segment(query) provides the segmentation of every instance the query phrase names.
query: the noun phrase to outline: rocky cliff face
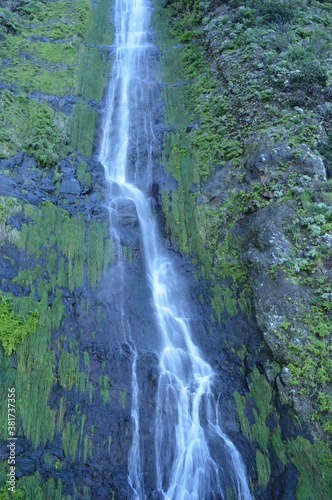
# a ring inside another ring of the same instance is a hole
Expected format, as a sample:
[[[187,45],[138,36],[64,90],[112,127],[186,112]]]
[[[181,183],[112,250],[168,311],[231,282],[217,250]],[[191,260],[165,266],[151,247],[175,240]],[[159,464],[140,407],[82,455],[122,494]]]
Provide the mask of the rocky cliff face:
[[[153,19],[158,47],[157,68],[163,105],[164,123],[156,116],[162,143],[152,191],[165,237],[164,245],[173,255],[190,301],[194,339],[218,374],[215,392],[220,397],[223,426],[243,455],[256,498],[330,498],[332,469],[328,460],[331,405],[331,206],[331,143],[328,131],[330,86],[325,64],[328,54],[330,8],[324,2],[246,2],[155,0]],[[157,369],[155,325],[144,274],[135,206],[125,199],[117,222],[126,266],[125,280],[120,284],[116,266],[116,248],[108,230],[107,192],[102,167],[94,157],[102,122],[103,94],[111,62],[108,47],[112,39],[109,0],[49,2],[0,2],[1,71],[0,152],[0,323],[7,326],[0,348],[0,391],[5,401],[8,387],[16,387],[18,400],[17,487],[23,498],[130,498],[127,479],[127,457],[131,439],[131,345],[123,341],[120,298],[127,303],[128,325],[138,331],[138,374],[147,494],[151,495],[155,482],[153,432]],[[7,415],[3,405],[0,420],[1,493],[5,495]],[[37,314],[36,330],[25,335],[24,325]]]
[[[331,388],[331,244],[330,117],[330,75],[325,61],[330,57],[331,38],[326,25],[331,14],[329,4],[322,2],[243,2],[239,1],[187,2],[173,0],[166,2],[172,33],[178,43],[173,45],[174,73],[183,71],[182,91],[170,77],[170,68],[162,70],[169,87],[165,90],[166,110],[170,99],[174,103],[170,120],[173,126],[164,142],[164,164],[178,185],[164,190],[161,197],[166,229],[183,252],[192,251],[200,266],[200,276],[209,278],[208,293],[217,323],[227,313],[233,317],[241,311],[248,314],[252,307],[264,340],[262,344],[270,349],[273,365],[264,354],[256,355],[246,340],[242,355],[249,390],[247,394],[234,394],[241,429],[256,448],[256,464],[261,495],[269,481],[272,467],[268,466],[272,448],[284,465],[291,460],[300,473],[295,495],[300,499],[314,494],[328,499],[331,489],[331,471],[326,453],[330,442]],[[286,410],[280,403],[289,404],[304,424],[309,437],[322,440],[313,445],[298,437],[294,442],[284,427],[280,435],[279,451],[284,450],[284,460],[274,446],[278,428],[272,429],[268,410],[260,406],[254,394],[264,393],[264,383],[258,388],[254,370],[258,368],[279,401],[272,412],[276,419]],[[318,456],[325,469],[324,477],[319,473],[319,494],[314,487],[314,463]],[[186,104],[188,122],[180,122],[178,114],[182,106],[180,94]],[[301,467],[299,456],[306,453],[309,468]],[[168,46],[163,36],[159,36],[159,47]],[[165,48],[163,64],[171,64]],[[272,498],[280,498],[275,489]]]

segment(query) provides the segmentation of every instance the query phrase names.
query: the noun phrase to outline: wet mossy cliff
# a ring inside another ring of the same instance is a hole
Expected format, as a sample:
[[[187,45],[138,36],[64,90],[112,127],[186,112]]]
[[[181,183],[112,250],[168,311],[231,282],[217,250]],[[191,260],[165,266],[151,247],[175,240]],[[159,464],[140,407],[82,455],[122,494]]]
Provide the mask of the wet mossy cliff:
[[[332,329],[332,140],[330,129],[331,115],[331,2],[270,0],[165,0],[163,8],[156,8],[157,43],[161,51],[161,72],[166,103],[163,166],[175,184],[161,188],[160,198],[163,210],[165,231],[183,254],[191,255],[196,264],[197,280],[205,280],[206,285],[200,299],[212,305],[211,323],[218,324],[230,350],[238,355],[242,364],[239,370],[246,380],[248,391],[234,392],[238,421],[254,452],[257,476],[249,470],[256,498],[329,498],[332,492],[331,451],[332,379],[331,337]],[[255,318],[261,332],[260,346],[250,344],[256,336],[248,321],[247,337],[241,340],[235,321],[242,314]],[[276,486],[267,493],[269,485],[284,469],[286,489]],[[294,426],[284,426],[287,408],[292,415]],[[298,471],[292,491],[291,463]],[[234,318],[232,332],[227,334],[228,317]],[[169,18],[168,32],[162,20],[166,10]],[[169,41],[169,30],[176,41]]]
[[[166,247],[176,261],[192,306],[193,336],[218,374],[215,390],[220,397],[223,426],[243,455],[255,499],[330,499],[332,492],[331,435],[332,394],[331,321],[332,215],[332,136],[328,134],[331,115],[331,7],[329,2],[248,0],[238,1],[154,0],[152,19],[157,47],[156,134],[160,139],[160,155],[156,154],[155,183],[152,192]],[[127,271],[124,283],[116,272],[116,248],[111,241],[104,170],[96,159],[107,80],[111,66],[112,10],[111,0],[0,1],[0,336],[0,399],[6,403],[8,388],[15,387],[17,396],[16,493],[17,498],[129,498],[127,459],[133,428],[130,416],[132,351],[122,332],[137,331],[138,372],[146,492],[149,498],[155,484],[153,433],[157,367],[156,351],[158,340],[144,271],[136,212],[124,201],[118,223]],[[7,404],[0,405],[0,498],[9,498],[6,482],[8,450]],[[119,296],[128,311],[125,327]]]

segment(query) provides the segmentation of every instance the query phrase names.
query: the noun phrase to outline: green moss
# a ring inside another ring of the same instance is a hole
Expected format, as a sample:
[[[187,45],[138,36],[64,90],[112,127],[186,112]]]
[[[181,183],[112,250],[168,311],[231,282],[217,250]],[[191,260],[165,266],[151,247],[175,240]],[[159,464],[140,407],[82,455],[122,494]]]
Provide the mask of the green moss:
[[[239,417],[240,421],[241,430],[244,435],[248,438],[250,437],[250,426],[247,418],[245,415],[246,399],[245,397],[240,395],[238,392],[234,392],[233,396],[236,404],[237,413]]]
[[[78,372],[78,363],[79,361],[77,357],[74,353],[68,353],[63,348],[59,361],[59,365],[58,369],[59,369],[60,382],[63,387],[71,390],[73,383],[77,382]]]
[[[332,489],[332,465],[330,452],[326,444],[319,442],[312,443],[300,436],[295,440],[291,440],[288,447],[289,454],[292,461],[300,473],[296,493],[297,499],[302,500],[313,498],[326,499],[330,497]]]
[[[59,433],[62,431],[63,427],[64,418],[66,410],[65,405],[65,401],[63,397],[61,397],[60,400],[59,406],[59,410],[57,416],[57,432]]]
[[[111,26],[108,15],[110,7],[108,0],[102,0],[92,6],[93,15],[91,25],[86,37],[87,44],[80,47],[78,67],[78,72],[76,78],[77,93],[80,98],[79,103],[74,106],[72,116],[70,120],[70,128],[71,144],[73,148],[87,156],[91,156],[94,139],[94,135],[96,120],[96,110],[82,101],[92,101],[99,102],[101,98],[106,82],[105,76],[106,58],[106,52],[103,53],[97,45],[110,44],[112,37]]]
[[[94,140],[94,136],[96,120],[96,110],[87,105],[78,103],[73,108],[73,113],[70,122],[70,142],[73,149],[78,151],[87,156],[91,156]]]
[[[255,422],[251,428],[251,432],[252,438],[258,442],[260,449],[266,453],[268,452],[269,438],[270,431],[266,424],[265,419],[258,415],[254,408],[253,413],[255,418]]]
[[[38,472],[37,472],[32,475],[22,477],[16,481],[15,498],[20,499],[28,499],[33,498],[37,500],[42,500],[46,498],[51,498],[55,500],[63,500],[63,494],[62,496],[63,487],[61,479],[55,480],[51,478],[44,481]],[[0,496],[2,500],[13,498],[13,497],[8,491],[7,485],[0,489]],[[5,473],[3,477],[6,478]]]
[[[111,44],[112,32],[108,14],[110,8],[109,1],[103,0],[93,5],[89,0],[49,2],[42,1],[16,6],[13,12],[3,9],[5,18],[9,17],[14,28],[3,34],[0,54],[7,62],[2,69],[2,81],[12,85],[19,93],[15,94],[5,90],[0,93],[2,105],[0,112],[0,141],[2,157],[9,157],[22,148],[35,157],[39,163],[45,166],[52,166],[67,153],[68,132],[71,133],[70,146],[89,156],[91,156],[96,116],[95,110],[86,105],[86,101],[99,102],[106,82],[104,74],[108,74],[106,59],[106,53],[98,49],[97,44]],[[69,120],[62,114],[53,110],[47,103],[40,102],[25,95],[35,91],[45,94],[61,95],[70,94],[78,95],[79,99]],[[38,42],[40,36],[47,36],[52,42]],[[60,39],[61,43],[53,44],[54,40]],[[81,42],[85,36],[85,43]]]
[[[242,344],[240,349],[237,350],[237,355],[242,362],[243,362],[247,353],[248,353],[247,348],[245,344]]]
[[[93,393],[93,385],[90,380],[89,382],[88,380],[87,386],[89,397],[90,403],[92,403]]]
[[[104,246],[103,257],[104,255],[103,262],[103,270],[104,274],[106,274],[110,261],[112,254],[112,243],[111,239],[106,239],[104,242]]]
[[[1,225],[5,224],[9,216],[14,216],[22,211],[22,205],[20,200],[16,198],[7,196],[0,196],[0,221]],[[4,237],[3,232],[5,228],[1,227],[1,236],[0,245]]]
[[[35,333],[38,323],[38,311],[36,310],[29,312],[25,319],[14,315],[12,307],[6,297],[0,295],[0,318],[1,328],[0,337],[5,353],[9,355],[16,349],[17,345],[23,341],[27,335]]]
[[[81,421],[80,438],[80,445],[81,447],[84,433],[84,427],[86,419],[86,415],[83,413]]]
[[[246,397],[234,392],[234,396],[237,412],[240,422],[241,430],[246,437],[253,441],[257,442],[259,447],[256,451],[256,462],[259,484],[265,488],[270,478],[270,470],[269,455],[270,445],[272,445],[273,449],[283,464],[287,464],[286,451],[282,439],[279,425],[274,428],[272,436],[270,436],[270,430],[266,423],[266,418],[274,412],[272,404],[272,391],[270,386],[264,375],[260,373],[255,366],[251,374],[252,385],[249,392]],[[252,408],[252,415],[256,421],[250,425],[245,413],[247,402],[253,401],[258,409]]]
[[[81,162],[77,167],[77,177],[80,183],[84,185],[83,186],[87,187],[90,186],[91,182],[91,174],[90,172],[86,172],[87,163],[85,162]]]
[[[102,379],[100,384],[101,388],[100,394],[105,404],[108,402],[110,396],[109,394],[108,383],[108,379],[107,375],[103,375]]]
[[[79,438],[79,433],[77,432],[75,424],[71,424],[68,422],[66,422],[62,434],[62,447],[66,458],[70,457],[73,462],[75,460],[76,454]]]
[[[84,351],[84,364],[87,368],[89,374],[90,369],[89,354],[89,352],[88,351]]]
[[[102,225],[97,223],[96,221],[92,221],[88,227],[87,250],[88,272],[88,279],[92,288],[94,288],[101,277],[102,268],[106,269],[108,262],[110,244],[108,239],[106,239],[108,232],[107,224]],[[106,261],[105,258],[105,249],[106,251]]]
[[[17,243],[20,248],[26,248],[29,254],[41,259],[41,254],[45,250],[49,250],[45,264],[47,270],[56,265],[56,258],[54,246],[57,245],[57,249],[67,258],[67,265],[61,257],[58,262],[58,276],[52,285],[58,284],[60,287],[66,285],[66,269],[68,276],[68,286],[72,291],[75,286],[79,287],[83,284],[85,255],[85,234],[86,228],[83,214],[78,213],[77,218],[70,218],[68,212],[61,209],[50,203],[45,203],[37,209],[29,209],[28,215],[32,222],[22,227],[20,241]],[[52,270],[50,277],[56,273]]]
[[[256,465],[258,476],[258,482],[261,486],[265,488],[267,485],[269,481],[271,473],[270,464],[268,456],[264,455],[257,449],[256,452]]]
[[[272,436],[271,437],[271,443],[274,451],[284,466],[286,465],[288,461],[286,455],[286,449],[283,441],[282,438],[280,427],[276,427],[273,432]]]
[[[126,396],[126,391],[124,388],[124,390],[120,392],[120,397],[121,405],[124,410],[125,406]]]
[[[226,488],[226,500],[234,500],[235,496],[234,498],[233,490],[231,488],[227,487]]]
[[[330,383],[332,366],[329,354],[331,303],[331,286],[318,281],[325,272],[325,263],[331,259],[330,250],[320,243],[321,236],[331,231],[331,213],[327,209],[331,202],[331,184],[310,181],[309,176],[300,176],[290,170],[290,164],[279,165],[275,174],[267,168],[258,180],[251,181],[246,171],[248,157],[256,152],[260,141],[269,134],[271,150],[280,141],[291,146],[296,163],[303,157],[298,144],[305,143],[313,152],[324,154],[328,165],[330,156],[330,139],[327,133],[321,146],[320,129],[328,130],[328,118],[321,116],[320,108],[325,106],[324,90],[330,77],[325,67],[332,35],[325,29],[331,22],[331,10],[325,2],[251,1],[244,6],[239,2],[228,2],[226,15],[213,11],[214,5],[207,2],[172,0],[165,7],[154,1],[154,25],[158,28],[157,40],[161,53],[160,70],[161,80],[166,82],[164,97],[166,106],[165,125],[174,127],[164,135],[163,163],[166,173],[177,181],[177,188],[161,193],[166,231],[182,251],[190,253],[203,278],[211,278],[211,303],[219,322],[225,309],[229,315],[241,311],[250,316],[253,304],[246,266],[239,257],[244,242],[234,238],[238,221],[271,203],[288,202],[296,213],[287,235],[292,245],[293,254],[287,262],[283,261],[272,271],[282,273],[294,282],[311,287],[315,296],[311,303],[299,304],[299,308],[308,311],[305,320],[310,339],[303,346],[289,342],[291,381],[302,394],[313,395],[311,402],[315,408],[311,416],[321,430],[332,432]],[[274,413],[272,402],[272,390],[264,375],[255,368],[251,376],[252,387],[247,397],[235,396],[242,431],[260,446],[256,458],[260,485],[266,485],[270,472],[267,454],[271,446],[284,465],[287,459],[279,425],[270,433],[265,421]],[[216,171],[224,173],[224,186],[218,200],[210,199],[204,183],[214,177]],[[296,325],[297,318],[286,318],[283,326],[285,342],[288,329]],[[254,423],[251,427],[244,414],[250,400]],[[214,33],[213,51],[206,38],[206,28]],[[185,134],[188,124],[196,121],[200,125]],[[303,258],[303,248],[309,248],[311,253]],[[273,25],[273,36],[265,28]]]
[[[264,419],[269,415],[272,409],[271,403],[272,391],[271,387],[269,383],[264,375],[260,373],[256,366],[251,373],[251,377],[253,385],[251,389],[250,393],[259,411],[260,416]]]
[[[87,463],[88,451],[89,438],[88,434],[85,434],[84,439],[84,455],[83,457],[84,463]]]
[[[16,371],[12,367],[11,357],[4,354],[4,350],[0,347],[0,396],[2,401],[6,401],[8,394],[8,388],[16,387],[15,381]],[[8,407],[4,404],[0,406],[0,435],[1,439],[6,439],[8,436],[7,418],[8,418]]]
[[[19,396],[17,402],[17,433],[29,440],[34,448],[42,443],[51,442],[56,431],[61,436],[65,460],[52,461],[50,455],[46,457],[47,466],[59,471],[70,461],[76,459],[80,439],[83,453],[92,457],[92,430],[87,443],[83,440],[85,416],[78,422],[66,420],[66,396],[61,397],[57,409],[49,404],[52,385],[58,381],[68,391],[75,389],[85,390],[85,373],[79,370],[78,346],[69,340],[69,348],[62,349],[62,343],[68,345],[68,339],[54,340],[52,333],[59,330],[64,312],[63,298],[64,289],[73,290],[83,285],[86,256],[87,230],[83,214],[73,217],[66,211],[48,202],[36,207],[8,197],[0,197],[0,244],[7,242],[26,252],[32,268],[20,269],[15,282],[30,289],[30,294],[20,297],[0,297],[1,314],[5,316],[22,341],[16,345],[16,370],[11,367],[11,360],[0,345],[0,397],[5,400],[7,387],[15,387]],[[0,55],[9,59],[3,73],[3,82],[16,81],[17,87],[12,92],[0,90],[0,156],[9,157],[19,150],[26,151],[45,167],[53,166],[68,153],[68,128],[73,119],[53,110],[39,95],[37,100],[27,96],[37,90],[48,94],[69,92],[79,97],[76,110],[77,138],[72,137],[83,153],[91,154],[96,112],[86,105],[85,99],[92,100],[92,108],[100,98],[105,83],[106,51],[102,55],[97,47],[82,49],[81,38],[94,23],[98,12],[99,19],[96,33],[90,33],[89,43],[110,43],[111,37],[105,36],[105,30],[109,33],[109,20],[105,13],[111,6],[103,0],[92,6],[91,0],[63,1],[53,2],[14,3],[12,12],[4,11],[16,25],[16,34],[6,33],[3,39],[2,23],[0,29],[2,41]],[[53,480],[41,481],[38,475],[18,480],[16,496],[20,498],[62,498],[62,484]],[[95,280],[99,279],[103,267],[106,271],[110,254],[110,243],[107,237],[107,223],[101,226],[102,244],[101,253],[94,254]],[[6,224],[7,218],[22,211],[27,221],[18,232]],[[79,181],[87,188],[91,182],[91,175],[80,165],[78,171]],[[0,437],[6,439],[6,412],[0,407]],[[62,38],[60,44],[27,40],[35,34],[53,39]],[[35,310],[38,321],[26,336],[24,329]],[[82,68],[78,69],[78,61],[81,66],[89,62],[90,75],[81,79]],[[93,384],[88,382],[89,397],[92,402]],[[105,383],[103,379],[104,401],[107,399]],[[54,178],[60,187],[59,176],[56,171]],[[83,123],[89,114],[90,124]],[[84,136],[83,128],[89,128]],[[9,309],[3,305],[12,304]]]

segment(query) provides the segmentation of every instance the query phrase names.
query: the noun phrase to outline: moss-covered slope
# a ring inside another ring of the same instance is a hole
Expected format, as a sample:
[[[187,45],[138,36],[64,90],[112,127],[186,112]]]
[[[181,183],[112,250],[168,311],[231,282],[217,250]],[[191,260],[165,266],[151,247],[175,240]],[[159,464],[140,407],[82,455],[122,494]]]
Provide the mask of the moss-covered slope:
[[[111,460],[111,440],[117,447],[117,438],[113,431],[126,411],[122,404],[127,385],[120,382],[113,395],[109,383],[112,374],[117,373],[117,361],[106,364],[106,356],[116,357],[117,343],[113,343],[113,355],[108,349],[110,321],[107,317],[107,307],[97,297],[100,281],[107,271],[112,248],[108,230],[108,212],[101,202],[104,185],[104,168],[91,158],[95,135],[97,111],[107,79],[111,61],[108,48],[112,41],[110,12],[111,4],[108,0],[28,1],[0,1],[0,302],[0,392],[2,401],[6,403],[8,388],[16,388],[16,497],[21,498],[88,498],[92,497],[90,474],[101,475],[103,471],[92,465],[97,456],[103,470]],[[2,404],[0,415],[0,498],[10,498],[6,482],[8,469],[6,441],[8,437],[8,405]],[[107,478],[107,491],[111,496],[114,480],[111,471]],[[119,373],[126,373],[126,368],[122,366]],[[89,472],[82,476],[84,466]],[[101,426],[99,419],[109,424]],[[114,461],[120,457],[113,453]]]

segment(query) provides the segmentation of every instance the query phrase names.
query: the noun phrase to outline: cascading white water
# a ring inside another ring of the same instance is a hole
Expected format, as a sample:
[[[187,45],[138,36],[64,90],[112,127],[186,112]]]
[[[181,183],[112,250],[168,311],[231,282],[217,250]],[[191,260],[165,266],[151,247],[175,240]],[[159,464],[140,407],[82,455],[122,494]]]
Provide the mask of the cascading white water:
[[[128,480],[133,492],[133,499],[138,499],[145,498],[140,456],[139,423],[139,391],[136,372],[137,354],[136,349],[131,349],[133,357],[132,370],[132,409],[131,413],[133,424],[133,435],[131,447],[129,451],[128,462],[128,467],[129,473]]]
[[[149,39],[150,5],[148,0],[115,0],[114,18],[115,30],[115,56],[110,83],[101,148],[99,158],[105,169],[106,177],[116,194],[112,199],[111,213],[116,213],[117,199],[131,199],[135,204],[140,226],[147,276],[151,289],[160,339],[160,371],[157,394],[155,442],[157,484],[154,495],[159,498],[182,500],[204,500],[226,498],[226,487],[230,488],[237,497],[243,499],[251,499],[244,464],[236,448],[220,427],[218,417],[218,405],[212,392],[212,385],[215,373],[201,355],[197,346],[193,343],[180,285],[171,259],[161,245],[156,221],[142,187],[151,185],[153,143],[154,139],[152,121],[149,117],[149,85],[146,79],[147,52],[151,46]],[[139,396],[136,372],[137,354],[135,348],[131,348],[133,355],[132,387],[133,391],[132,400],[133,440],[128,459],[129,479],[133,498],[145,498],[139,444]],[[128,164],[135,165],[134,173],[128,169]],[[142,174],[142,163],[147,165]]]

